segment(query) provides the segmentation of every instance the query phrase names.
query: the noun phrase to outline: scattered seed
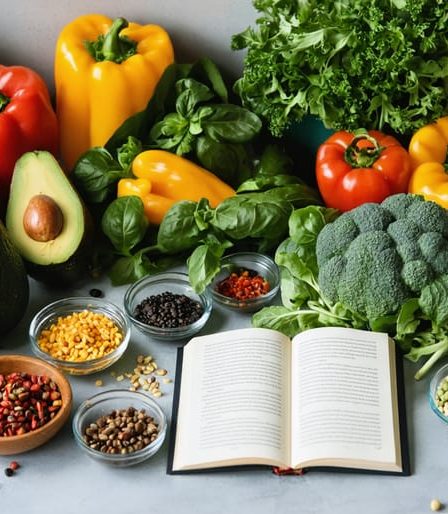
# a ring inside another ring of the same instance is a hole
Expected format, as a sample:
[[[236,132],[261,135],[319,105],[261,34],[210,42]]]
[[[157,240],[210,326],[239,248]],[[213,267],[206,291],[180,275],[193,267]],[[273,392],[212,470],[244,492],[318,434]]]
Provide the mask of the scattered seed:
[[[9,468],[13,470],[14,471],[15,471],[20,468],[20,464],[16,461],[11,461],[9,465]]]
[[[97,387],[101,387],[103,385],[103,381],[100,379],[99,379],[95,381],[95,386]]]
[[[159,390],[158,390],[154,392],[153,395],[154,396],[158,398],[162,396],[163,393]]]
[[[430,507],[432,511],[438,511],[440,510],[442,506],[441,502],[437,499],[433,499],[430,504]]]
[[[13,476],[15,471],[11,468],[9,467],[5,469],[4,472],[7,477],[11,477]]]
[[[123,375],[119,375],[116,377],[116,381],[120,382],[124,380],[124,376]]]
[[[98,298],[101,297],[103,297],[103,293],[100,289],[96,288],[91,288],[89,292],[90,296]]]
[[[167,374],[167,370],[166,369],[158,368],[160,369],[156,369],[155,373],[160,376],[165,376]]]
[[[172,383],[172,379],[168,378],[164,378],[163,381],[166,385],[167,384]]]

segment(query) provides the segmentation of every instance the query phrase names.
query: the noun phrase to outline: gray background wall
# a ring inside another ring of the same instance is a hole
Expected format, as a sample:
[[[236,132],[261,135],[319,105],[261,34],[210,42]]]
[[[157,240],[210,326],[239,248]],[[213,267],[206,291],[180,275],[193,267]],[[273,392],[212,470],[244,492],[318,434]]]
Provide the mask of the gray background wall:
[[[250,0],[20,0],[11,1],[0,0],[0,5],[2,14],[0,24],[0,63],[8,65],[15,64],[30,66],[43,75],[50,89],[54,91],[53,76],[54,50],[58,34],[64,25],[81,14],[100,13],[114,18],[120,16],[141,24],[152,23],[162,25],[169,33],[173,41],[177,62],[188,62],[206,54],[216,61],[223,71],[236,76],[240,71],[244,52],[235,52],[230,49],[231,35],[244,29],[255,20],[257,14]]]

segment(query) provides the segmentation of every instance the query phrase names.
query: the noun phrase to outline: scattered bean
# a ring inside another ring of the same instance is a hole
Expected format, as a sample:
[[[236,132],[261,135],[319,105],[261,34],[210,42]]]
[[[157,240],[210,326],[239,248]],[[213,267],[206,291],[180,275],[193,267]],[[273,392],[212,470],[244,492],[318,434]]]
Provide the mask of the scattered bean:
[[[101,297],[103,297],[104,296],[103,291],[97,288],[91,288],[89,292],[90,296],[98,298]]]
[[[7,477],[10,477],[14,475],[14,470],[11,468],[9,467],[5,469],[4,472]]]
[[[103,385],[103,381],[100,379],[99,379],[95,381],[95,386],[97,387],[101,387]]]
[[[437,499],[433,499],[430,504],[430,507],[432,511],[438,511],[440,510],[442,506],[441,502]]]

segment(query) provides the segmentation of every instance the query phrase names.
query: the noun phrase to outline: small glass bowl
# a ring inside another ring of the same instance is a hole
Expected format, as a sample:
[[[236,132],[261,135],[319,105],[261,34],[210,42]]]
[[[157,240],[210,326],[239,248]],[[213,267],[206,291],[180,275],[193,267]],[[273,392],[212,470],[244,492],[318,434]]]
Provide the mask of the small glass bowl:
[[[126,314],[132,322],[143,334],[159,340],[174,341],[189,338],[201,330],[206,323],[210,315],[212,307],[212,299],[207,291],[200,294],[196,293],[191,285],[187,274],[178,272],[163,272],[144,277],[130,286],[126,292],[124,298],[124,306]],[[203,306],[203,314],[198,320],[189,325],[173,328],[163,328],[152,326],[140,321],[134,317],[136,307],[145,299],[150,296],[169,292],[175,294],[185,295],[198,302]]]
[[[444,378],[448,377],[448,363],[436,371],[432,377],[430,381],[429,388],[429,400],[430,406],[434,413],[442,420],[446,423],[448,423],[448,415],[445,415],[439,408],[436,403],[436,397],[437,391],[440,385]]]
[[[76,443],[90,457],[100,462],[119,467],[125,467],[137,464],[154,455],[162,446],[166,436],[167,428],[167,418],[163,411],[157,403],[142,392],[133,392],[123,389],[116,389],[99,393],[86,400],[78,407],[73,418],[72,427]],[[113,410],[126,409],[130,407],[139,410],[143,409],[153,418],[159,429],[158,437],[147,446],[132,453],[124,454],[109,454],[90,448],[84,440],[83,435],[86,428],[104,415],[109,415]]]
[[[248,312],[253,312],[258,310],[270,303],[274,298],[279,290],[280,282],[280,275],[279,270],[276,264],[270,257],[254,252],[244,252],[231,254],[222,258],[220,271],[209,286],[213,300],[220,304],[233,309]],[[246,300],[240,300],[220,294],[217,289],[219,283],[227,277],[233,272],[241,269],[252,270],[267,280],[270,285],[270,289],[267,293],[254,298],[250,298]]]
[[[125,352],[129,343],[131,328],[129,321],[121,310],[114,304],[103,299],[98,299],[90,297],[70,297],[53,302],[46,306],[36,314],[31,322],[29,329],[29,336],[33,351],[35,355],[51,363],[66,372],[73,375],[86,375],[98,372],[110,366],[118,360]],[[38,341],[39,335],[43,329],[46,329],[60,317],[66,316],[75,312],[80,312],[87,309],[94,312],[103,314],[109,318],[116,324],[123,335],[122,342],[116,349],[102,357],[79,362],[69,361],[55,358],[39,348]]]

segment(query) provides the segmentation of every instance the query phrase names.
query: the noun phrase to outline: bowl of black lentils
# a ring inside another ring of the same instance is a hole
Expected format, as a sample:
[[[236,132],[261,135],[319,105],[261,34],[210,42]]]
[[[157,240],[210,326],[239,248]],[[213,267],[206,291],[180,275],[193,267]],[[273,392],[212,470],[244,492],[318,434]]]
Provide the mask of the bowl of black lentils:
[[[206,291],[200,294],[196,293],[191,285],[187,274],[178,272],[164,272],[147,276],[132,284],[125,293],[124,302],[125,312],[134,325],[144,334],[156,339],[167,341],[175,341],[190,338],[204,327],[210,315],[212,307],[212,301],[210,293]]]
[[[72,426],[75,439],[78,445],[89,457],[106,464],[121,467],[125,467],[140,463],[155,454],[163,444],[166,435],[167,425],[166,415],[157,403],[145,394],[124,389],[117,389],[103,392],[95,395],[81,403],[74,415]]]

